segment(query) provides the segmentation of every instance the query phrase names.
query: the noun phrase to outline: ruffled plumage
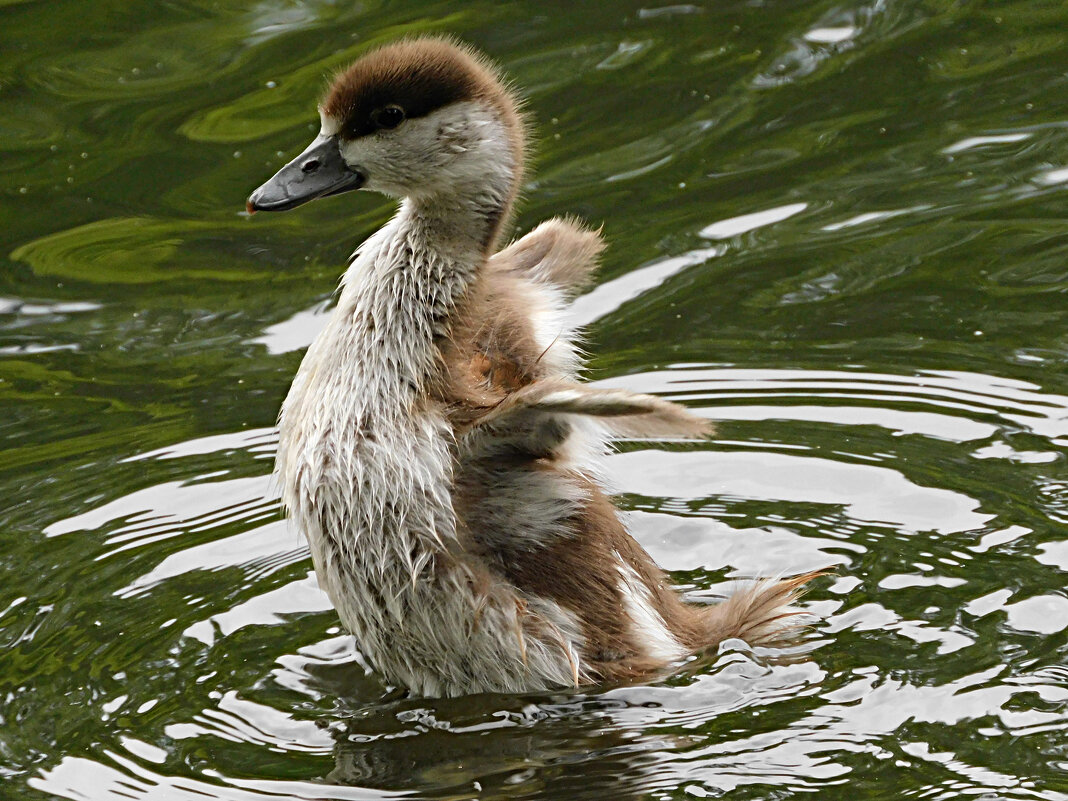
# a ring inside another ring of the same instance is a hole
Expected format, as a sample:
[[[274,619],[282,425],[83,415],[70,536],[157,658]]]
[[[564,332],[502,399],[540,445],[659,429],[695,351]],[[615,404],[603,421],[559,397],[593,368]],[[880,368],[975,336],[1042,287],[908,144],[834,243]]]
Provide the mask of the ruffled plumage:
[[[485,60],[447,40],[414,40],[373,52],[338,76],[321,110],[323,128],[313,145],[252,196],[249,209],[282,210],[319,196],[361,187],[403,198],[397,215],[361,246],[342,283],[337,309],[303,360],[281,413],[277,468],[289,514],[308,538],[318,578],[368,658],[390,681],[425,695],[528,691],[638,678],[731,637],[770,643],[797,626],[794,602],[810,575],[753,584],[719,606],[687,605],[625,528],[597,478],[607,438],[619,436],[703,438],[712,430],[707,420],[661,398],[582,384],[578,333],[568,321],[568,303],[590,280],[604,245],[599,234],[570,219],[552,219],[498,252],[494,248],[518,189],[524,159],[523,127],[514,98]]]

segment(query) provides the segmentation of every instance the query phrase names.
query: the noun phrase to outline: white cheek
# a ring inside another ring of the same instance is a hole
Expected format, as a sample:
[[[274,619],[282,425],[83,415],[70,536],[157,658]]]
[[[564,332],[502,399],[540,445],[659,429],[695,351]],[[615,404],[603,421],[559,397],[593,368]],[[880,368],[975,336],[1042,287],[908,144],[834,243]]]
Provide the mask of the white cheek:
[[[378,184],[392,172],[391,166],[394,161],[391,157],[390,148],[382,137],[373,135],[354,140],[341,140],[340,151],[343,159],[348,166],[364,174],[367,178],[366,188],[379,188]]]
[[[448,160],[448,151],[443,146],[438,135],[439,127],[431,116],[406,121],[398,130],[370,135],[341,143],[340,150],[346,164],[367,176],[364,188],[395,196],[400,196],[429,189]]]

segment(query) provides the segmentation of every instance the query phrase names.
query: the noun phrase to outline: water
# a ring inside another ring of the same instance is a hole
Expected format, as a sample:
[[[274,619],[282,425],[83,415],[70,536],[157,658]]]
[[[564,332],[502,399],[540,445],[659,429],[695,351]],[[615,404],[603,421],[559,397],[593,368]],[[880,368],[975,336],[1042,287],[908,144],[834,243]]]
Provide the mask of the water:
[[[1061,3],[918,0],[731,2],[685,5],[511,3],[127,2],[0,2],[0,648],[0,797],[7,799],[594,799],[619,798],[1068,799],[1068,472],[1068,232],[1068,7]],[[324,76],[375,43],[413,32],[457,32],[502,62],[529,99],[538,151],[517,228],[566,211],[603,224],[611,246],[598,284],[574,309],[589,326],[594,380],[678,399],[721,423],[715,440],[698,446],[624,442],[608,466],[634,534],[694,597],[716,597],[730,578],[837,565],[838,575],[817,582],[806,606],[822,618],[797,661],[735,647],[666,681],[574,695],[414,700],[393,695],[365,665],[314,583],[303,541],[282,522],[269,480],[276,410],[353,246],[390,215],[374,197],[343,196],[282,215],[243,217],[244,196],[309,140]]]

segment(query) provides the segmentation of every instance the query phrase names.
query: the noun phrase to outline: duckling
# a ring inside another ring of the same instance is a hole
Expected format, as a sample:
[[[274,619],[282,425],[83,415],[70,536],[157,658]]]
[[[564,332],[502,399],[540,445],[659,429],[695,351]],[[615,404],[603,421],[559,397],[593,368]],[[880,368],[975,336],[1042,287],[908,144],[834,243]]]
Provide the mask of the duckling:
[[[320,197],[364,188],[400,200],[397,214],[359,247],[341,281],[336,309],[304,358],[281,409],[276,467],[287,512],[307,537],[318,580],[370,663],[391,683],[423,696],[536,691],[639,679],[734,636],[755,644],[773,641],[796,624],[792,604],[810,575],[751,584],[717,606],[686,604],[643,548],[628,534],[596,476],[606,436],[701,438],[711,431],[706,420],[659,398],[579,383],[580,354],[565,315],[569,301],[588,281],[603,247],[600,235],[571,219],[552,219],[497,252],[524,174],[525,129],[515,96],[485,57],[451,39],[419,37],[372,50],[336,76],[319,108],[321,130],[309,147],[249,196],[248,212],[288,210]]]

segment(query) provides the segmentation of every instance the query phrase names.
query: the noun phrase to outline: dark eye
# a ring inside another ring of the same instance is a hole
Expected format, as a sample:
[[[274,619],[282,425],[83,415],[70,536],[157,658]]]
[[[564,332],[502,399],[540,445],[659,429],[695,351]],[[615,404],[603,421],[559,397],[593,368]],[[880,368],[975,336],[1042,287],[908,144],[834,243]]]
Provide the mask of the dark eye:
[[[374,111],[371,116],[372,120],[376,126],[381,129],[393,129],[400,125],[405,119],[405,112],[399,105],[391,104]]]

